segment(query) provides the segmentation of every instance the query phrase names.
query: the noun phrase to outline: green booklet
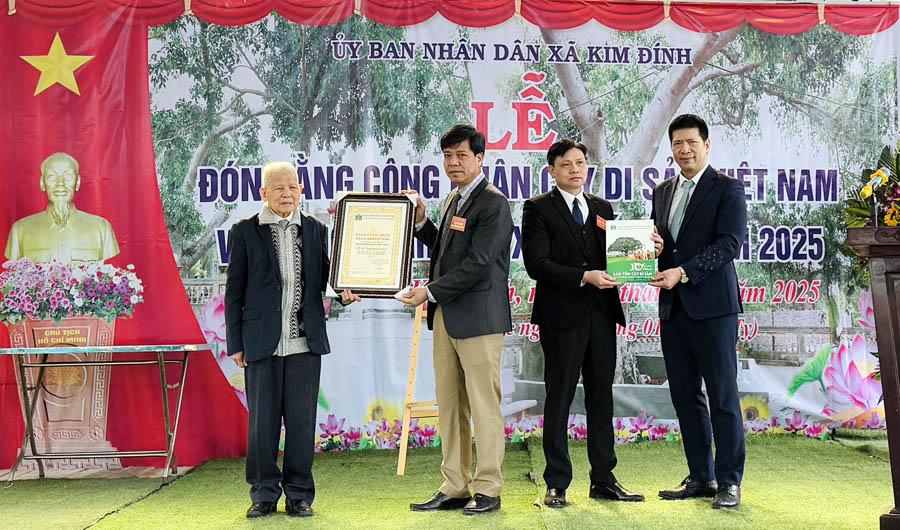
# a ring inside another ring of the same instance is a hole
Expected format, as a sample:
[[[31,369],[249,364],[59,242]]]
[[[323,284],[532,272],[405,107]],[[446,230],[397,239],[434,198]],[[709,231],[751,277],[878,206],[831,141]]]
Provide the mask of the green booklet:
[[[614,220],[606,222],[606,242],[607,272],[618,281],[622,283],[643,282],[650,282],[656,273],[656,266],[654,244],[651,238],[653,233],[653,220]]]

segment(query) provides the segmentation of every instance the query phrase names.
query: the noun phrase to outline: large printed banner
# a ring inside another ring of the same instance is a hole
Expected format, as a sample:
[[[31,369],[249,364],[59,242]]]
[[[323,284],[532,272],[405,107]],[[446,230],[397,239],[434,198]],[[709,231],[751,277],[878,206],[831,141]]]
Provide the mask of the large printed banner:
[[[873,168],[883,145],[896,143],[898,123],[897,11],[875,6],[736,6],[491,0],[483,2],[410,2],[399,7],[375,0],[354,2],[284,0],[238,5],[196,2],[197,16],[181,16],[183,2],[140,2],[89,13],[56,0],[46,5],[20,1],[21,14],[0,20],[0,64],[6,80],[0,87],[3,193],[0,197],[0,244],[8,261],[0,273],[0,322],[34,335],[41,346],[88,344],[88,328],[109,325],[111,344],[212,343],[216,351],[192,357],[176,454],[184,465],[243,453],[247,437],[243,375],[225,354],[224,289],[228,231],[237,220],[260,211],[261,168],[271,160],[291,161],[304,187],[303,208],[331,226],[335,203],[345,192],[419,191],[435,221],[452,184],[443,172],[438,139],[454,123],[472,123],[488,136],[484,175],[509,198],[516,228],[510,251],[509,299],[515,324],[505,339],[502,367],[503,406],[510,440],[541,433],[544,390],[540,329],[529,322],[535,286],[522,265],[520,222],[523,202],[553,188],[544,153],[556,139],[571,138],[587,144],[591,165],[586,190],[610,201],[621,220],[648,217],[653,186],[678,174],[665,130],[672,117],[687,112],[703,115],[711,127],[711,165],[743,183],[751,220],[737,266],[744,306],[735,356],[747,432],[790,432],[825,438],[833,425],[884,428],[872,305],[866,279],[840,249],[845,235],[840,203],[865,168]],[[332,353],[324,359],[319,400],[320,449],[396,448],[414,329],[413,312],[394,300],[370,300],[344,307],[325,300]],[[144,368],[116,368],[108,374],[57,369],[47,376],[40,436],[64,446],[79,436],[125,451],[163,443],[159,374]],[[656,288],[630,283],[619,290],[628,321],[618,332],[615,394],[616,437],[621,443],[679,437],[660,348]],[[0,357],[0,469],[11,464],[24,431],[13,363]],[[422,331],[415,399],[432,400],[431,333]],[[52,407],[73,402],[106,411],[103,428]],[[438,444],[437,427],[424,421],[413,425],[412,446]],[[413,272],[418,284],[428,277],[428,249],[416,243]],[[581,392],[572,407],[571,437],[586,436]]]
[[[224,341],[221,295],[229,228],[238,219],[258,212],[261,165],[273,159],[293,162],[304,187],[303,208],[330,225],[335,202],[346,192],[420,192],[435,220],[452,186],[443,171],[437,139],[453,123],[473,123],[488,136],[484,175],[509,198],[516,225],[508,290],[515,323],[505,342],[503,359],[504,405],[511,439],[539,431],[544,391],[540,329],[529,322],[534,284],[522,265],[520,221],[523,201],[553,188],[544,153],[557,138],[573,138],[588,145],[591,168],[585,189],[611,202],[622,220],[649,216],[652,187],[680,171],[672,158],[665,127],[675,115],[689,111],[705,116],[711,127],[711,165],[743,182],[751,218],[738,266],[745,312],[740,315],[739,384],[748,432],[798,432],[821,438],[836,424],[882,428],[881,383],[871,376],[877,364],[870,296],[839,248],[844,237],[840,202],[863,168],[872,166],[883,145],[895,142],[897,126],[897,32],[892,30],[859,38],[822,25],[793,36],[773,35],[744,24],[719,33],[699,33],[664,22],[642,31],[614,31],[592,21],[571,30],[543,29],[518,19],[485,28],[465,28],[438,17],[407,27],[384,26],[356,16],[324,27],[304,27],[272,15],[250,26],[223,28],[182,20],[151,32],[150,68],[156,154],[170,235],[185,282],[210,341]],[[319,413],[322,449],[391,446],[403,406],[414,314],[396,301],[368,301],[347,307],[331,304],[328,325],[334,353],[324,362]],[[628,283],[619,292],[629,320],[619,331],[615,414],[620,441],[678,436],[660,349],[655,287]],[[419,400],[433,397],[430,332],[423,333],[416,391]],[[220,354],[220,367],[240,394],[243,380],[231,361]],[[428,249],[417,243],[415,278],[427,279]],[[581,394],[573,405],[572,437],[584,435]],[[421,426],[414,443],[431,444],[434,428]]]

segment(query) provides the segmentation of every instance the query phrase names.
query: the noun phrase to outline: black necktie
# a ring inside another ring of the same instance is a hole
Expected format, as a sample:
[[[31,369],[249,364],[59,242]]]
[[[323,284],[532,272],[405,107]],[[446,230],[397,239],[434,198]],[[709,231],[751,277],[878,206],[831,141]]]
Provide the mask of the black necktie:
[[[575,221],[579,226],[584,226],[584,219],[581,211],[579,206],[579,202],[576,198],[573,202],[572,210],[572,214]]]

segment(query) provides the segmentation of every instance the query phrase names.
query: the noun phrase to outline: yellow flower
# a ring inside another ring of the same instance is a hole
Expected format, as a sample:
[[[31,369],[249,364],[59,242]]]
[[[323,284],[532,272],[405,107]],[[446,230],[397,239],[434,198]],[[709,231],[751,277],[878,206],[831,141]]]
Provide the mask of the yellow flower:
[[[371,401],[368,407],[366,417],[366,421],[386,419],[390,421],[399,420],[403,419],[402,410],[402,405],[399,406],[393,402],[388,401],[378,397],[374,397]]]
[[[892,227],[896,227],[900,222],[900,208],[897,207],[896,202],[892,207],[887,213],[884,218],[885,224]]]
[[[740,399],[740,404],[744,421],[747,422],[761,418],[762,419],[767,419],[770,417],[770,413],[767,402],[760,397],[755,395],[749,395]]]

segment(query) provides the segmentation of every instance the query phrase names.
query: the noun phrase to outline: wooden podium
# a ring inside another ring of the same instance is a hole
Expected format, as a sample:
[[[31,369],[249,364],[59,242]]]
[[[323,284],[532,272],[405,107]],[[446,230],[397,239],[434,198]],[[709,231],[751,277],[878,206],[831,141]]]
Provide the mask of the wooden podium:
[[[846,243],[859,255],[868,259],[875,315],[876,331],[879,353],[879,361],[882,377],[884,406],[886,417],[894,501],[894,507],[880,518],[880,529],[900,529],[900,374],[898,364],[900,360],[900,228],[882,227],[848,228]]]

